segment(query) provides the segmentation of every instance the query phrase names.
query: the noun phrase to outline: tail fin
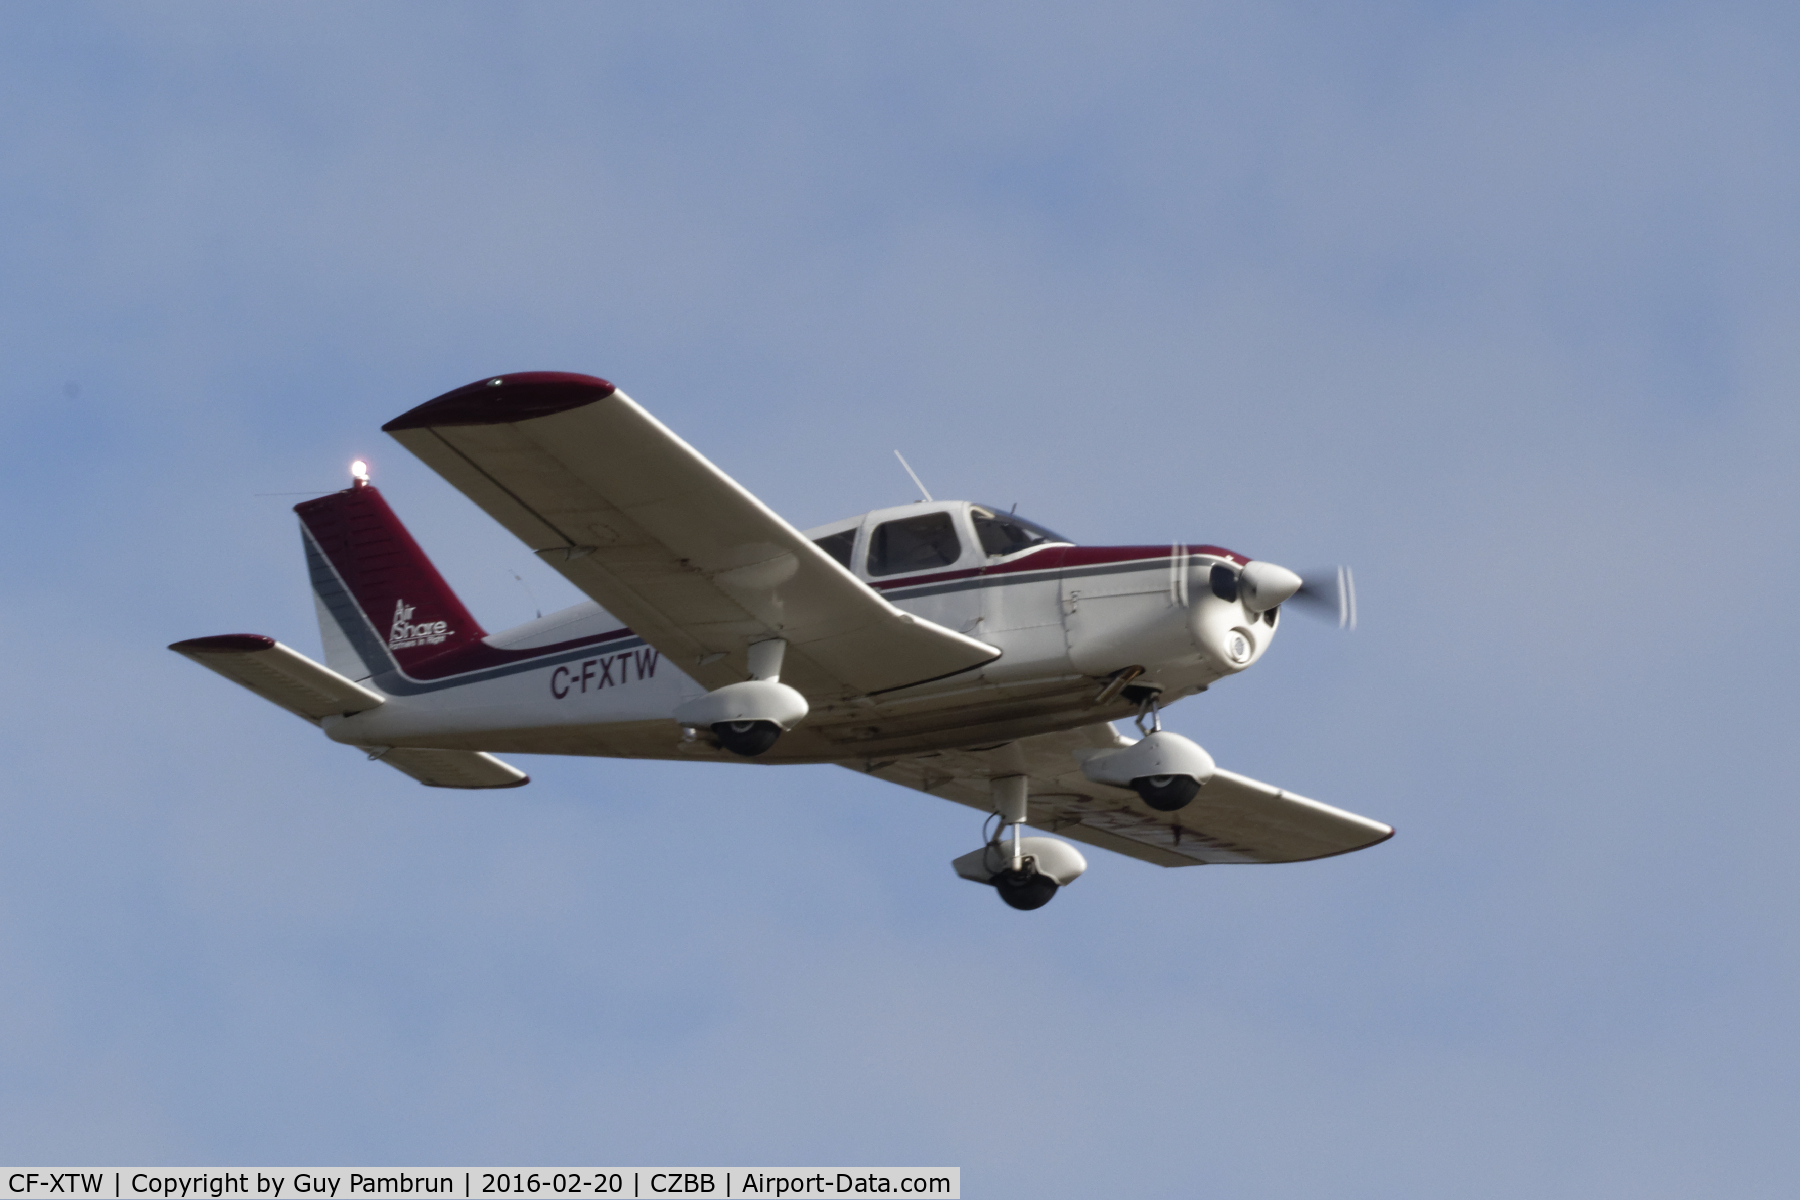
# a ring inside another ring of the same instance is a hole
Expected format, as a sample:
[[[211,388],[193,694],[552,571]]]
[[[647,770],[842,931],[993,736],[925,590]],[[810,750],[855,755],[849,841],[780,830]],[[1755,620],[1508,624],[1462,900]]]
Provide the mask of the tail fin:
[[[355,487],[296,505],[320,620],[328,666],[354,680],[378,675],[397,666],[410,674],[426,662],[480,641],[486,633],[465,608],[375,488],[358,479]]]

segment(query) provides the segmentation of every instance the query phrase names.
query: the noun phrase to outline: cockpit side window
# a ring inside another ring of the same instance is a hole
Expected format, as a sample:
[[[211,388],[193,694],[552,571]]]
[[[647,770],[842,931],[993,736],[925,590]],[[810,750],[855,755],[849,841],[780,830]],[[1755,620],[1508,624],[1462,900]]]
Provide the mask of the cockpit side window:
[[[1050,542],[1067,543],[1069,539],[1023,518],[977,505],[972,507],[971,513],[979,540],[985,553],[996,557],[1015,553],[1033,546]]]
[[[953,565],[961,556],[961,547],[950,514],[938,512],[883,523],[875,528],[870,538],[868,569],[870,576],[882,576]]]
[[[850,568],[857,530],[854,526],[846,530],[814,540],[815,544],[845,567]]]

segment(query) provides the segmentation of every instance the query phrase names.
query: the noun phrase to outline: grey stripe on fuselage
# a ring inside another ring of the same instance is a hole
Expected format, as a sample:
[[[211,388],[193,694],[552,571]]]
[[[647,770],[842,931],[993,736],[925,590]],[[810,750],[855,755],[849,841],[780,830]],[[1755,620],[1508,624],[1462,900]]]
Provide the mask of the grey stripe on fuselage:
[[[388,694],[398,696],[418,695],[490,680],[588,657],[598,651],[609,653],[645,646],[643,639],[627,631],[617,639],[566,649],[552,646],[541,656],[473,671],[437,680],[418,680],[406,675],[398,666],[333,567],[303,526],[303,542],[313,588],[364,664],[374,684]]]

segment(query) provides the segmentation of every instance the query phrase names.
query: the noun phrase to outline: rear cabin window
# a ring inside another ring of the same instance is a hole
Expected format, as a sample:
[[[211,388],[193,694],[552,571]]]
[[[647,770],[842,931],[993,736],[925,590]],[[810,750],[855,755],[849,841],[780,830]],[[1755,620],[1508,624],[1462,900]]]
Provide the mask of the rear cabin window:
[[[953,565],[961,556],[961,548],[950,513],[938,512],[884,523],[876,527],[871,535],[868,559],[868,571],[871,576],[882,576]]]
[[[991,556],[1005,556],[1036,545],[1054,542],[1067,543],[1068,539],[1029,520],[980,506],[972,506],[971,513],[979,540],[985,553]]]
[[[857,529],[853,527],[841,532],[817,539],[814,543],[845,567],[850,568]]]

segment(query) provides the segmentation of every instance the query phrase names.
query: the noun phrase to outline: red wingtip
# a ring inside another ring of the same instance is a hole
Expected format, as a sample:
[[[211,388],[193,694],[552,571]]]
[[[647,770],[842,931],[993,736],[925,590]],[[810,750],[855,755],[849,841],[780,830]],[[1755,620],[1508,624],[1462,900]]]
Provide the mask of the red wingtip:
[[[168,648],[177,652],[236,653],[270,650],[277,644],[274,638],[262,635],[242,634],[226,634],[190,639],[171,644]]]
[[[389,433],[414,428],[502,424],[518,422],[554,414],[608,398],[616,392],[614,385],[604,379],[580,374],[553,372],[524,372],[486,378],[445,393],[399,416],[382,427]]]

